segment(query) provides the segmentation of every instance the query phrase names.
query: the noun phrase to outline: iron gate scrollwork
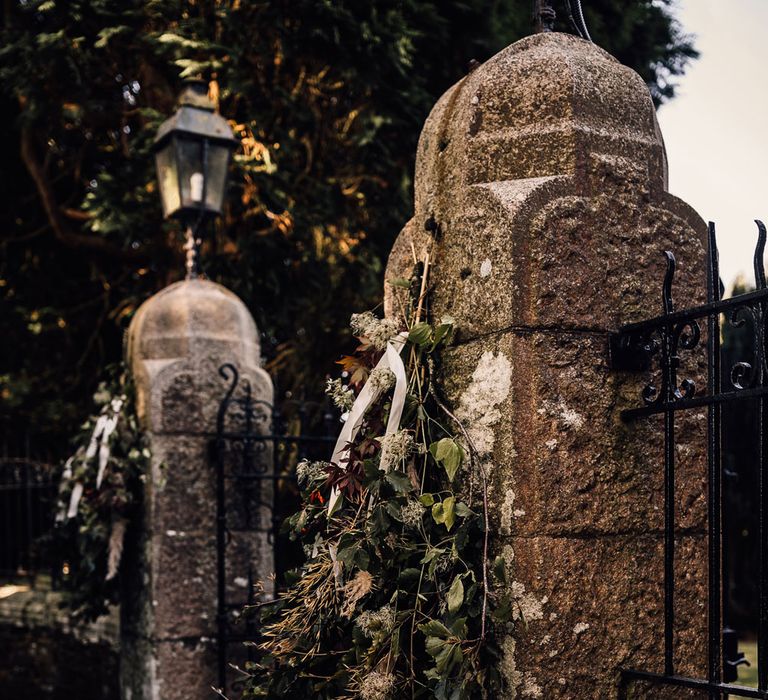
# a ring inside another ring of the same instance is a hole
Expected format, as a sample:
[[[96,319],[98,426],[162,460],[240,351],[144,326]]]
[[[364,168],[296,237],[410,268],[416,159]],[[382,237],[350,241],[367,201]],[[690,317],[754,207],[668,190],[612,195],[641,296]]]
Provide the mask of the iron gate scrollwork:
[[[217,612],[218,686],[225,692],[230,664],[249,660],[248,649],[243,642],[257,642],[260,634],[252,618],[241,614],[246,607],[271,598],[281,589],[284,573],[299,564],[301,553],[279,532],[283,521],[299,504],[299,492],[296,484],[295,465],[302,459],[326,459],[336,438],[333,432],[336,419],[327,400],[317,401],[297,400],[288,395],[277,405],[255,397],[250,380],[242,377],[235,365],[228,363],[219,367],[219,375],[229,383],[217,413],[216,435],[212,447],[216,486]],[[244,561],[248,562],[244,570],[237,569]]]
[[[622,685],[624,692],[634,680],[706,691],[713,700],[729,696],[768,699],[768,349],[766,345],[766,324],[768,320],[768,289],[763,262],[766,242],[766,227],[757,220],[758,238],[754,256],[755,290],[724,299],[714,225],[710,222],[708,238],[707,303],[680,311],[674,309],[672,292],[676,263],[673,253],[665,252],[667,267],[662,289],[662,316],[623,326],[610,340],[613,369],[652,372],[655,378],[642,389],[642,404],[621,413],[625,421],[658,414],[664,416],[664,648],[663,673],[637,669],[622,670]],[[706,679],[684,677],[675,671],[675,499],[676,413],[699,407],[707,407],[708,537],[708,675]],[[728,547],[723,548],[724,518],[732,517],[724,499],[724,480],[736,476],[723,466],[723,411],[734,403],[750,400],[757,405],[756,455],[759,484],[757,614],[757,689],[736,684],[738,667],[747,662],[738,648],[738,636],[728,623],[729,607],[728,586],[724,585]],[[698,389],[692,379],[682,376],[682,355],[701,346],[702,322],[706,322],[707,388]],[[746,357],[730,358],[728,367],[721,367],[721,332],[727,328],[749,330],[751,349]]]

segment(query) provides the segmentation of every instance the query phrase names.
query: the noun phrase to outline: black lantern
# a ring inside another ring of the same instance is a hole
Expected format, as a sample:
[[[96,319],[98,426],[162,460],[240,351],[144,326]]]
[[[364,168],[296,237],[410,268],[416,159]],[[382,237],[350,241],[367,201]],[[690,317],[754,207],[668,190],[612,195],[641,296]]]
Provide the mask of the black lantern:
[[[187,230],[188,274],[196,276],[196,250],[199,245],[198,230],[206,218],[221,214],[226,186],[227,173],[231,154],[237,143],[227,121],[215,112],[214,106],[207,95],[207,83],[202,80],[191,80],[186,82],[179,100],[179,110],[162,124],[155,139],[154,148],[159,186],[165,218],[175,217],[181,219]]]

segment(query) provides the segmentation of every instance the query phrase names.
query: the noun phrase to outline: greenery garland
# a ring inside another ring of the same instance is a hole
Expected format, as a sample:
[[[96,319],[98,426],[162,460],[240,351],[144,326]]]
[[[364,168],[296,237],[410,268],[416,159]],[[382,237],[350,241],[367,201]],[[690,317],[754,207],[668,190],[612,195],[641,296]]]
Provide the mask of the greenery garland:
[[[257,661],[250,664],[244,697],[361,698],[365,700],[432,697],[442,700],[496,696],[502,681],[493,664],[500,651],[489,635],[488,621],[492,608],[497,619],[508,621],[510,602],[496,597],[489,582],[486,478],[467,431],[439,398],[433,380],[440,349],[450,342],[454,328],[451,318],[432,325],[423,321],[428,264],[419,264],[411,280],[394,280],[390,284],[411,289],[403,323],[377,319],[370,313],[352,316],[353,331],[361,342],[354,354],[340,360],[349,383],[329,382],[329,392],[339,407],[347,411],[366,382],[374,382],[382,397],[367,411],[361,430],[348,446],[345,464],[302,462],[297,469],[303,507],[284,524],[292,539],[302,541],[307,558],[303,566],[289,575],[288,587],[276,600],[252,607],[251,614],[259,614],[262,634]],[[398,433],[382,437],[391,406],[394,377],[389,370],[374,369],[389,339],[405,329],[408,339],[402,352],[409,386],[405,408]],[[343,504],[329,516],[327,505],[333,489],[341,490]],[[504,579],[504,562],[499,559],[492,568]]]
[[[125,539],[136,519],[141,504],[145,475],[149,473],[150,453],[146,437],[141,430],[135,408],[134,386],[127,369],[120,365],[108,370],[108,379],[101,383],[94,397],[98,411],[85,422],[74,439],[75,451],[63,468],[58,501],[57,526],[51,535],[51,544],[58,557],[62,559],[69,605],[75,617],[88,620],[105,613],[111,604],[119,603],[119,568]]]

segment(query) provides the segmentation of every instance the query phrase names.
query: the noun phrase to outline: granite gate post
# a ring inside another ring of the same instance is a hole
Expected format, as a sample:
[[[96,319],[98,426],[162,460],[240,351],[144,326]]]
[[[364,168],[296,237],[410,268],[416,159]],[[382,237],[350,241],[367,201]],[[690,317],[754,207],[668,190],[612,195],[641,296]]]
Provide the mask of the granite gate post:
[[[250,382],[253,399],[273,403],[273,386],[267,373],[261,368],[259,335],[255,324],[243,301],[222,286],[200,279],[189,279],[166,288],[143,304],[134,318],[128,333],[127,355],[136,385],[138,414],[151,442],[152,470],[145,485],[145,517],[134,553],[135,560],[124,564],[124,571],[133,578],[126,582],[121,610],[121,687],[124,700],[200,700],[217,697],[211,689],[216,683],[217,578],[216,573],[216,483],[213,463],[209,454],[219,405],[228,387],[217,370],[226,362],[236,365],[242,380]],[[243,588],[249,565],[263,581],[273,570],[273,556],[265,533],[238,532],[235,524],[228,547],[227,588]],[[261,454],[271,464],[271,450]]]
[[[433,316],[451,315],[459,336],[443,359],[442,385],[458,416],[465,421],[489,471],[494,555],[504,556],[517,624],[495,629],[504,652],[499,668],[506,682],[505,698],[616,699],[620,667],[631,666],[660,671],[663,663],[663,426],[656,420],[624,425],[619,411],[637,403],[642,380],[609,368],[608,335],[621,325],[660,313],[665,249],[674,250],[680,262],[674,290],[683,307],[704,302],[706,225],[688,205],[667,193],[667,160],[651,97],[641,78],[595,45],[569,35],[545,32],[515,43],[467,75],[437,102],[423,129],[417,155],[414,216],[401,233],[390,256],[386,279],[409,277],[415,255],[430,254]],[[678,526],[676,660],[680,672],[700,676],[706,672],[706,414],[703,410],[680,421],[677,484]],[[632,697],[698,697],[678,688],[672,692],[638,687]],[[397,288],[387,289],[386,311],[395,314]],[[688,376],[703,376],[702,357],[696,356]]]

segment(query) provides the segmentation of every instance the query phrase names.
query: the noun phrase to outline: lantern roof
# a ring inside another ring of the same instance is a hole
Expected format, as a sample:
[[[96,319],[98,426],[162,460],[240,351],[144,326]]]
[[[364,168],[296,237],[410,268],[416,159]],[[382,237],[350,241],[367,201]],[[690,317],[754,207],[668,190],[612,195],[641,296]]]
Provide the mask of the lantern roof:
[[[154,149],[158,150],[173,133],[181,133],[193,138],[206,139],[225,143],[234,148],[237,141],[231,128],[226,119],[216,113],[214,105],[207,95],[207,82],[197,79],[186,81],[179,99],[179,109],[160,126],[154,142]]]

